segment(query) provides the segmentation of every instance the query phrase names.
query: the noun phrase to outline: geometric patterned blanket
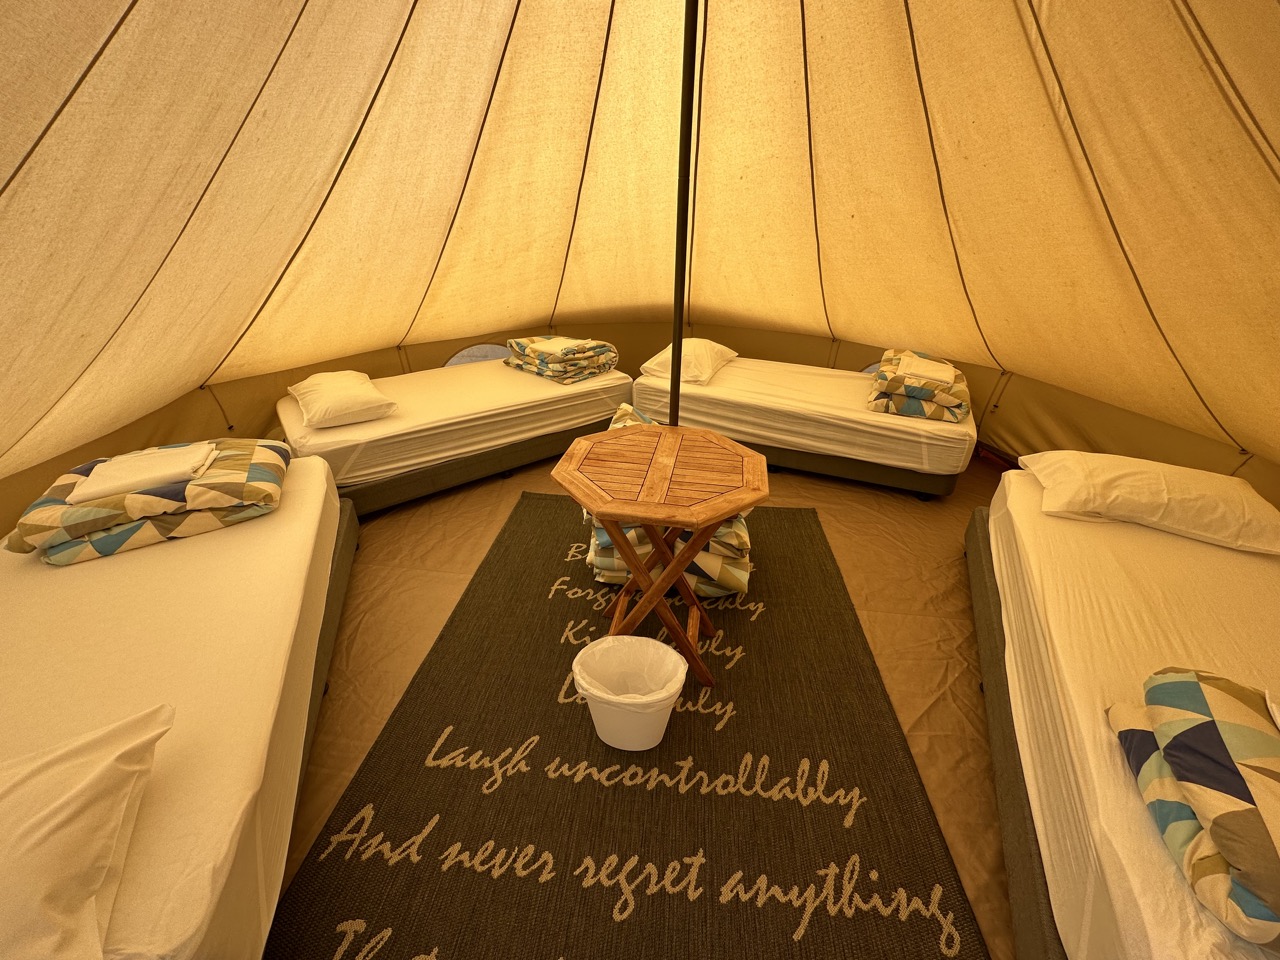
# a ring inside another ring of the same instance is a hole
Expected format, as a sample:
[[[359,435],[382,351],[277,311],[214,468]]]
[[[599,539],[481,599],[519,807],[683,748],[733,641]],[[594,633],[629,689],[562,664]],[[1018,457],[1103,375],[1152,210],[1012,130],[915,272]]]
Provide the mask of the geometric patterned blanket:
[[[1190,884],[1197,898],[1233,933],[1272,952],[1280,953],[1280,854],[1277,850],[1280,826],[1280,731],[1271,717],[1265,693],[1210,673],[1170,667],[1153,674],[1145,683],[1145,708],[1118,703],[1107,712],[1145,803],[1166,846]]]
[[[965,375],[955,368],[953,383],[947,384],[922,377],[901,375],[897,370],[903,357],[934,358],[907,350],[899,351],[890,349],[885,351],[878,370],[874,375],[868,405],[871,411],[953,422],[959,422],[969,415],[970,396]]]
[[[61,475],[40,498],[27,507],[4,545],[9,551],[24,553],[43,549],[42,561],[57,565],[66,565],[130,550],[166,540],[203,534],[269,513],[278,505],[285,470],[292,455],[287,445],[278,441],[242,438],[227,438],[214,441],[216,456],[200,477],[71,504],[66,499],[106,457],[87,462]]]
[[[595,340],[580,340],[561,337],[535,336],[509,339],[507,345],[512,354],[503,360],[507,366],[564,384],[571,384],[608,372],[616,366],[619,358],[616,349],[611,343]]]

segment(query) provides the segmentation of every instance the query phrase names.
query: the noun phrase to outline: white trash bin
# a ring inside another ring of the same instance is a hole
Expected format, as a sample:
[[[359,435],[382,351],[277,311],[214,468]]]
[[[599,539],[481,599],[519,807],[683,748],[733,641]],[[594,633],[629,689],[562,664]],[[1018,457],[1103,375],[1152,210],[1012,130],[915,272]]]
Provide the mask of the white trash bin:
[[[662,741],[672,708],[684,684],[688,664],[681,654],[668,645],[648,637],[608,635],[592,641],[577,654],[572,665],[572,674],[577,691],[586,699],[597,734],[606,744],[622,750],[639,751],[650,749]]]

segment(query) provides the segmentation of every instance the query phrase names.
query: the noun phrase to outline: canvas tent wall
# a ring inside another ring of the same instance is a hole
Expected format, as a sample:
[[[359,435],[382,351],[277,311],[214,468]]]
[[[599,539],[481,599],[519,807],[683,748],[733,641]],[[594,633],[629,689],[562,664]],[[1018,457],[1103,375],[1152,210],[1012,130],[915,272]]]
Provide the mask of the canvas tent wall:
[[[683,3],[672,0],[385,0],[227,0],[174,4],[151,0],[0,0],[0,478],[7,521],[58,467],[157,441],[264,431],[283,388],[312,370],[357,367],[378,376],[438,364],[460,345],[550,329],[613,339],[630,371],[667,341],[671,314]],[[960,361],[974,383],[982,440],[1011,454],[1061,445],[1133,453],[1240,474],[1280,501],[1280,435],[1267,388],[1280,364],[1280,70],[1280,5],[1271,0],[1179,0],[1121,5],[1040,0],[709,0],[700,19],[687,304],[688,330],[758,356],[859,368],[888,346],[914,348]]]

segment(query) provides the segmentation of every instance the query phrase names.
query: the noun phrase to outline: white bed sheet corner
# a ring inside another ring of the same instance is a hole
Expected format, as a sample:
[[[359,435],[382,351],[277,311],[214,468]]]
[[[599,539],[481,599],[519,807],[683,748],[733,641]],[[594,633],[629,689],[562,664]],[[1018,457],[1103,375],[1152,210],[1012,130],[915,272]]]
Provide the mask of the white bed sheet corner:
[[[1197,900],[1162,843],[1106,719],[1105,709],[1118,701],[1140,703],[1143,680],[1169,664],[1208,670],[1258,686],[1280,690],[1280,664],[1273,652],[1280,639],[1280,558],[1229,550],[1129,523],[1091,523],[1043,515],[1040,509],[1043,489],[1029,472],[1006,471],[991,505],[990,528],[993,560],[1002,603],[1010,700],[1023,770],[1059,934],[1070,960],[1261,960],[1269,954],[1229,933]]]
[[[42,564],[35,556],[0,553],[0,604],[10,628],[5,660],[8,687],[0,703],[1,753],[28,753],[166,701],[176,707],[175,725],[157,746],[152,774],[142,797],[104,947],[105,958],[246,958],[260,955],[279,891],[298,783],[313,667],[339,513],[333,476],[324,460],[305,456],[290,463],[278,509],[266,516],[216,532],[62,568]]]

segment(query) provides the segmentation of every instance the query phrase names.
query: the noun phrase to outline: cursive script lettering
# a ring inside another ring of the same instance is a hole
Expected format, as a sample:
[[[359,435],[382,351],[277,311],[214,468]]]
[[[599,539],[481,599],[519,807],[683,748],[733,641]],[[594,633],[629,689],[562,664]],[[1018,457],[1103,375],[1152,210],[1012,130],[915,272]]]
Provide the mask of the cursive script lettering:
[[[815,803],[848,807],[843,823],[846,828],[852,824],[858,808],[867,800],[858,788],[828,788],[829,764],[825,759],[819,761],[813,773],[813,785],[808,783],[812,768],[809,758],[800,759],[795,777],[783,777],[769,782],[770,757],[762,754],[757,761],[750,752],[743,754],[737,773],[712,774],[694,767],[694,758],[690,756],[673,764],[680,772],[673,774],[656,767],[646,768],[633,764],[625,767],[616,763],[600,769],[584,760],[572,764],[557,757],[544,768],[548,779],[566,778],[577,784],[589,779],[605,786],[643,787],[651,792],[659,786],[685,793],[725,796],[736,794],[770,800],[795,802],[805,807]]]
[[[941,885],[934,885],[928,905],[899,886],[887,901],[876,891],[865,897],[855,890],[861,869],[860,856],[852,854],[842,870],[833,862],[816,872],[822,884],[809,883],[803,890],[796,884],[786,889],[770,881],[767,875],[761,874],[748,886],[743,883],[743,871],[736,871],[721,887],[719,902],[724,905],[735,899],[762,908],[772,901],[803,911],[792,940],[798,941],[804,936],[812,916],[821,907],[833,918],[840,916],[851,919],[859,912],[876,912],[886,918],[896,915],[903,923],[914,915],[933,919],[940,925],[939,952],[946,957],[956,957],[960,948],[960,936],[954,925],[953,912],[941,913],[940,902],[943,891]],[[878,880],[877,871],[870,870],[867,877],[873,882]]]
[[[357,934],[363,933],[367,927],[366,921],[359,919],[345,921],[337,925],[336,932],[343,934],[343,940],[334,956],[333,960],[341,960]],[[392,928],[385,928],[367,942],[353,960],[371,960],[392,936]],[[438,960],[438,947],[432,949],[429,954],[418,954],[411,960]]]
[[[437,824],[440,818],[438,814],[434,815],[422,830],[393,851],[389,842],[384,841],[384,835],[381,831],[366,840],[366,836],[372,824],[375,807],[370,802],[354,816],[340,832],[331,836],[329,845],[318,859],[322,860],[340,844],[350,843],[343,859],[349,860],[357,850],[361,850],[360,861],[366,861],[376,854],[381,854],[388,865],[392,866],[406,857],[416,864],[421,858],[420,849],[422,842]]]
[[[428,768],[446,768],[450,767],[474,770],[491,770],[491,775],[482,786],[482,793],[490,794],[500,787],[505,777],[518,773],[528,772],[530,768],[525,759],[539,741],[537,734],[528,738],[517,748],[507,747],[495,756],[491,756],[480,750],[471,751],[471,747],[466,746],[441,754],[445,742],[455,729],[451,724],[443,730],[423,764]]]
[[[583,889],[596,885],[606,888],[615,887],[621,892],[612,912],[613,919],[618,922],[625,920],[635,908],[637,890],[649,896],[662,892],[674,895],[684,893],[689,901],[695,901],[704,890],[698,883],[698,871],[706,861],[703,851],[700,847],[693,855],[670,861],[662,871],[652,862],[646,862],[640,867],[640,858],[634,854],[622,862],[617,854],[609,854],[598,866],[592,856],[585,856],[573,875],[582,877]],[[688,870],[681,879],[680,874],[687,865]],[[622,869],[615,873],[620,863]]]
[[[540,851],[532,844],[519,848],[497,847],[495,840],[487,840],[473,852],[464,850],[460,842],[454,842],[438,858],[441,862],[441,873],[457,865],[497,880],[510,869],[515,876],[523,879],[538,871],[537,883],[543,883],[555,877],[554,858],[549,851]]]
[[[566,598],[571,599],[592,599],[592,609],[598,611],[604,610],[612,599],[616,591],[612,587],[604,586],[594,589],[572,587],[567,584],[572,578],[566,575],[558,578],[552,586],[547,598],[552,600],[558,592],[563,591]]]

